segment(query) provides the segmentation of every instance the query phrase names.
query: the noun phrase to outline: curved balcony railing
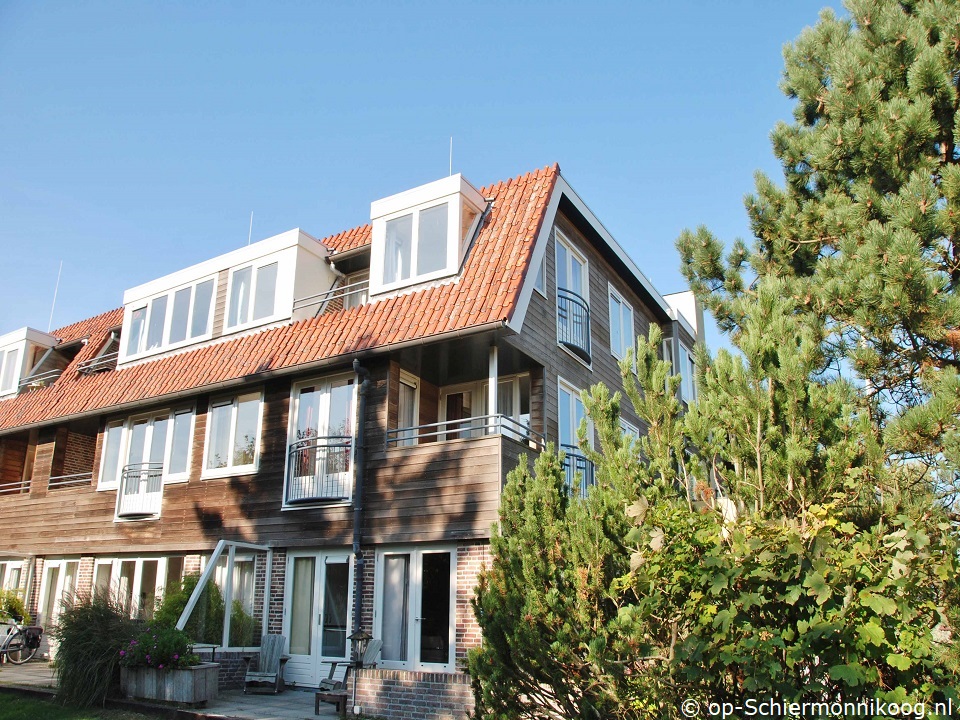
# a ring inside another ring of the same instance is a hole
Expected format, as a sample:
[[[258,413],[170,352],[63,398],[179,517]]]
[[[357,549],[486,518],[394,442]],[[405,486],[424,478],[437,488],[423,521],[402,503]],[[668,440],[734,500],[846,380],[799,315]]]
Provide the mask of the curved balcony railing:
[[[353,444],[353,438],[349,436],[327,436],[307,439],[296,443],[289,449],[285,500],[288,505],[309,502],[346,500],[351,496]]]
[[[564,468],[566,476],[566,484],[570,494],[585,497],[589,488],[595,484],[594,464],[581,453],[579,447],[561,443],[560,447],[565,453]]]
[[[557,288],[557,310],[558,342],[589,364],[591,358],[590,308],[585,299],[576,293],[563,288]]]
[[[120,488],[118,496],[117,516],[126,518],[155,516],[160,513],[162,498],[162,486],[163,464],[156,462],[148,462],[127,465],[122,469]]]

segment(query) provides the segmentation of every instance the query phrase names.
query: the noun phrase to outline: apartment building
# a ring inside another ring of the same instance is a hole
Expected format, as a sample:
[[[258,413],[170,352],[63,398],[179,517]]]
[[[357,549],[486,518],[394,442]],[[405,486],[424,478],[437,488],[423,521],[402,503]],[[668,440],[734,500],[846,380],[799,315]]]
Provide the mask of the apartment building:
[[[350,634],[362,629],[383,642],[377,666],[358,672],[358,702],[367,713],[393,718],[417,705],[425,717],[463,717],[473,701],[462,661],[480,637],[470,606],[477,571],[489,557],[489,538],[505,476],[523,454],[533,455],[549,440],[565,448],[571,493],[586,490],[593,470],[576,445],[576,429],[585,413],[578,392],[599,381],[620,388],[619,362],[634,338],[658,323],[687,400],[694,392],[691,353],[700,326],[690,293],[661,296],[554,166],[478,189],[458,174],[372,203],[370,223],[318,241],[298,228],[124,291],[122,307],[48,333],[26,328],[0,336],[0,586],[20,589],[42,624],[55,622],[61,602],[78,592],[113,591],[133,615],[149,617],[165,587],[207,567],[228,608],[217,643],[223,683],[236,682],[240,655],[256,647],[263,632],[288,637],[287,683],[315,687],[333,662],[350,657]],[[624,432],[645,431],[628,401],[623,402]]]

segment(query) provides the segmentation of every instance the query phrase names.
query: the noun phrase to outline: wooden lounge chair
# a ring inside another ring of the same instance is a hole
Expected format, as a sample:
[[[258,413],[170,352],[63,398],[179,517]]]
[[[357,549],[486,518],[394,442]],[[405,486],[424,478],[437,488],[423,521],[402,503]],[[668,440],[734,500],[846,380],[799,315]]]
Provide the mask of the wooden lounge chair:
[[[346,685],[346,674],[348,669],[354,667],[354,663],[350,661],[333,661],[331,665],[328,677],[320,681],[320,685],[315,697],[315,714],[319,714],[320,702],[334,704],[341,717],[346,717],[346,702],[348,691]],[[368,667],[375,666],[377,658],[382,647],[382,640],[373,638],[368,645],[361,661],[361,667]],[[342,666],[344,670],[338,674],[337,669]]]
[[[247,668],[244,681],[244,694],[251,684],[268,684],[272,689],[273,694],[277,694],[284,689],[283,671],[285,663],[289,660],[289,656],[285,655],[286,637],[282,635],[273,635],[269,634],[262,636],[257,672],[250,670],[250,662],[254,656],[243,656]]]

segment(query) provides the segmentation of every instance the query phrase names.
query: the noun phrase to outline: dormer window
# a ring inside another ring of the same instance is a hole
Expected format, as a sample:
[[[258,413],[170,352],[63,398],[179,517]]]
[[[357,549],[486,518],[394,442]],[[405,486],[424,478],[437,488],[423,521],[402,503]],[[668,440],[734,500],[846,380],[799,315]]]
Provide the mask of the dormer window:
[[[19,348],[15,348],[7,351],[2,359],[2,374],[0,374],[0,392],[8,392],[14,389],[18,376]]]
[[[457,272],[474,233],[485,203],[478,191],[457,175],[372,203],[371,212],[373,227],[370,294],[374,295],[413,284],[446,277]]]
[[[227,327],[232,328],[274,316],[278,270],[278,262],[273,262],[262,266],[250,265],[236,269],[232,273]]]
[[[126,357],[134,356],[167,347],[174,347],[184,344],[189,340],[197,340],[209,335],[210,331],[215,279],[210,278],[155,297],[131,308],[126,339]]]

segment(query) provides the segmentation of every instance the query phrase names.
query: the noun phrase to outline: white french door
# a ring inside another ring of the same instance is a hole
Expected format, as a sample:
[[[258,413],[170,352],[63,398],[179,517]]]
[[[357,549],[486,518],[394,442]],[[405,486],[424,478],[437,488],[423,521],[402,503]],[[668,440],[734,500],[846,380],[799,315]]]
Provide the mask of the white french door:
[[[45,560],[43,567],[43,573],[40,591],[40,602],[38,606],[38,614],[37,623],[48,629],[57,622],[65,603],[71,603],[75,593],[79,564],[78,560]],[[40,649],[41,654],[47,654],[54,655],[56,650],[56,642],[49,638],[49,632],[44,632]]]
[[[289,640],[287,653],[290,657],[285,668],[285,680],[304,686],[317,687],[321,678],[327,677],[328,667],[324,663],[348,660],[351,649],[348,639],[352,620],[351,604],[353,580],[351,554],[347,552],[293,551],[288,554],[285,589],[284,634]]]
[[[381,663],[383,667],[418,670],[453,671],[455,662],[456,549],[444,547],[401,550],[380,552],[377,557],[374,635],[382,640]]]

